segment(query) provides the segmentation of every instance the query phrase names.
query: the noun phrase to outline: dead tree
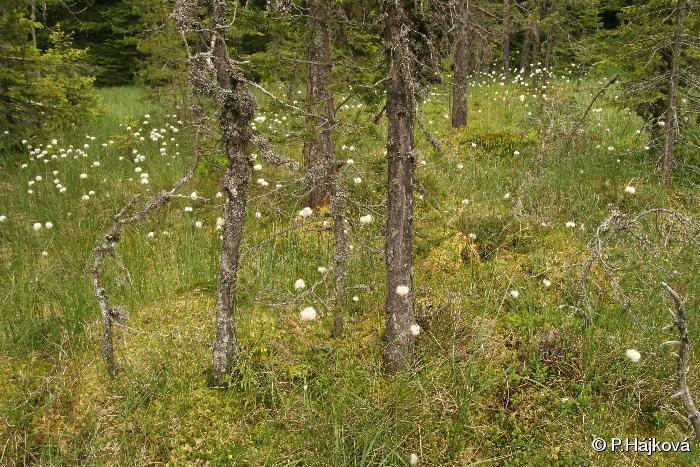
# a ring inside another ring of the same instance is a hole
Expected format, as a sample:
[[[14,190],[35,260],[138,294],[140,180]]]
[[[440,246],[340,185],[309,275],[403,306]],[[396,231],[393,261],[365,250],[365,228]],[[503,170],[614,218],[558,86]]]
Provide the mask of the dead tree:
[[[387,109],[388,127],[387,154],[388,162],[388,207],[386,231],[387,298],[386,303],[386,343],[384,358],[387,372],[392,374],[408,367],[415,338],[410,330],[415,321],[415,311],[413,283],[412,245],[413,233],[413,191],[415,160],[414,133],[415,99],[411,83],[412,69],[409,35],[410,21],[408,17],[410,7],[407,0],[385,0],[383,13],[385,24],[386,46],[388,57]]]
[[[690,343],[688,335],[687,317],[684,305],[678,293],[663,281],[661,285],[675,304],[674,323],[669,328],[675,328],[678,332],[679,336],[679,340],[670,342],[679,346],[677,360],[677,393],[673,396],[680,397],[689,420],[694,430],[695,437],[696,441],[700,442],[700,412],[695,405],[691,395],[688,383],[689,365]]]
[[[674,148],[678,123],[678,113],[677,92],[679,77],[679,62],[681,57],[682,45],[681,37],[686,14],[687,4],[687,0],[681,0],[675,8],[675,21],[672,42],[671,62],[667,100],[664,153],[663,160],[662,181],[663,185],[668,186],[672,180],[672,173],[675,163]]]
[[[250,125],[256,110],[256,102],[248,88],[248,82],[242,72],[231,59],[226,44],[226,29],[231,27],[226,18],[227,2],[223,0],[177,0],[173,15],[188,50],[189,81],[194,94],[205,96],[213,100],[217,107],[219,128],[227,160],[227,165],[220,185],[226,197],[221,251],[219,263],[219,280],[216,303],[216,335],[213,344],[213,376],[216,384],[223,384],[226,375],[230,374],[238,349],[235,332],[235,296],[249,180],[252,168],[252,160],[246,153],[246,146],[252,143],[261,147],[268,162],[285,164],[294,169],[296,164],[274,155],[268,142],[259,135],[255,134]],[[190,36],[195,36],[203,46],[203,50],[193,51],[188,44]],[[205,9],[208,19],[204,19],[201,14]]]
[[[114,356],[113,339],[113,324],[125,323],[127,312],[122,306],[112,306],[109,301],[108,293],[102,278],[102,273],[105,259],[115,255],[115,248],[121,237],[123,227],[145,221],[150,213],[166,205],[174,198],[177,191],[193,176],[199,161],[198,153],[195,162],[185,175],[175,183],[170,190],[161,192],[149,199],[142,208],[131,215],[127,215],[137,200],[138,196],[133,197],[130,202],[115,215],[111,227],[102,240],[93,250],[93,264],[91,272],[93,287],[101,314],[103,329],[101,344],[101,350],[110,376],[115,377],[117,370],[116,360]]]
[[[469,71],[468,63],[469,59],[468,40],[468,24],[469,0],[455,0],[454,5],[455,12],[454,55],[453,98],[451,122],[453,128],[463,127],[467,124],[468,116],[468,75]]]

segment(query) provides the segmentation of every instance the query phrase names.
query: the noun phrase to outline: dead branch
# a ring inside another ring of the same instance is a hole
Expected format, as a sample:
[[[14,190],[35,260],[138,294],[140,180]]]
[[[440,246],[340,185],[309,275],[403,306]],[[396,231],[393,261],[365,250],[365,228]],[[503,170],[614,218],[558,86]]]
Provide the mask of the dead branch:
[[[101,313],[103,324],[103,331],[101,349],[109,373],[112,378],[116,375],[116,365],[114,357],[112,328],[115,320],[125,321],[126,313],[123,307],[110,305],[108,295],[102,279],[102,272],[105,258],[115,256],[115,248],[120,238],[122,228],[128,225],[145,221],[151,212],[164,206],[172,200],[176,192],[194,175],[200,159],[198,152],[194,163],[182,178],[178,180],[170,190],[161,192],[148,200],[142,208],[129,217],[124,217],[132,208],[139,196],[135,196],[114,216],[112,225],[108,232],[104,235],[102,240],[93,250],[92,284]]]
[[[700,441],[700,412],[695,405],[690,392],[688,384],[690,344],[687,325],[687,317],[684,305],[680,297],[676,291],[664,282],[660,284],[673,301],[675,308],[675,320],[672,326],[676,328],[679,334],[679,339],[677,343],[679,347],[677,361],[677,385],[678,391],[673,397],[680,397],[683,403],[687,416],[693,427],[696,441]]]

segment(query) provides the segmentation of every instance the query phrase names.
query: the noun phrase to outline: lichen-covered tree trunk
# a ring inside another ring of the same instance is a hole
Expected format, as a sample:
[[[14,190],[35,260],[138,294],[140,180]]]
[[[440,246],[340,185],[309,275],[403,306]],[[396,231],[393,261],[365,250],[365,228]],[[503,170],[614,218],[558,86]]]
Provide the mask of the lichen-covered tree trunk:
[[[241,144],[227,144],[228,164],[221,185],[227,199],[224,211],[223,237],[219,263],[219,280],[216,304],[216,334],[213,346],[213,372],[215,380],[219,384],[223,383],[225,376],[230,373],[238,349],[235,334],[235,299],[236,285],[244,220],[246,207],[248,183],[250,176],[250,169]]]
[[[308,205],[314,208],[329,201],[332,187],[330,173],[334,152],[332,138],[335,111],[332,93],[330,92],[332,65],[332,41],[330,19],[330,0],[311,0],[309,4],[310,24],[312,32],[311,40],[308,46],[307,87],[308,110],[310,114],[324,116],[320,118],[308,117],[309,139],[305,141],[303,151]]]
[[[251,162],[245,152],[246,145],[254,138],[250,125],[256,109],[255,101],[248,89],[243,73],[231,62],[226,43],[226,31],[230,26],[226,18],[227,0],[177,0],[174,14],[179,30],[185,40],[194,34],[204,49],[188,56],[189,80],[194,93],[207,96],[213,100],[217,106],[219,126],[227,160],[227,165],[220,185],[226,197],[224,220],[219,266],[219,280],[216,304],[216,335],[213,344],[213,377],[217,384],[222,384],[232,368],[237,349],[235,330],[235,296],[248,186],[251,170]],[[202,17],[202,7],[207,7],[209,19]]]
[[[468,13],[469,0],[459,0],[456,2],[457,16],[455,27],[454,62],[453,91],[453,102],[451,123],[453,128],[463,127],[467,124],[468,116],[468,35],[467,29],[468,25],[467,19]]]
[[[503,72],[506,80],[510,80],[510,70],[511,66],[510,61],[511,57],[510,56],[510,0],[503,0],[503,17],[502,21],[503,33],[502,42],[503,64]]]
[[[221,384],[225,376],[231,372],[237,348],[234,323],[235,315],[235,299],[236,285],[247,198],[248,183],[250,178],[251,164],[245,153],[245,146],[251,138],[250,125],[256,108],[254,99],[239,76],[237,71],[233,70],[224,38],[222,35],[216,39],[213,51],[217,83],[222,91],[222,101],[219,113],[219,124],[225,146],[228,162],[221,186],[226,196],[226,205],[224,211],[223,239],[221,248],[216,309],[216,335],[213,345],[213,372],[216,382]],[[213,21],[218,21],[221,34],[225,31],[225,15],[223,13],[212,16]],[[224,0],[211,0],[216,5]],[[222,10],[225,6],[218,5]]]
[[[411,326],[415,321],[412,258],[413,179],[415,162],[414,145],[414,122],[415,106],[411,83],[411,67],[408,40],[407,7],[406,0],[386,0],[384,6],[385,34],[386,34],[389,72],[387,90],[388,139],[387,143],[388,171],[388,208],[386,226],[386,257],[387,279],[386,322],[386,344],[384,352],[384,360],[387,372],[393,374],[407,367],[410,363],[415,338],[411,332]]]
[[[683,27],[687,5],[687,0],[681,0],[676,7],[674,32],[672,42],[671,66],[667,99],[666,119],[662,179],[663,185],[668,186],[672,180],[672,173],[675,163],[674,149],[678,122],[677,113],[678,109],[677,102],[677,91],[679,75],[679,68],[678,63],[680,59],[681,51],[681,34]]]

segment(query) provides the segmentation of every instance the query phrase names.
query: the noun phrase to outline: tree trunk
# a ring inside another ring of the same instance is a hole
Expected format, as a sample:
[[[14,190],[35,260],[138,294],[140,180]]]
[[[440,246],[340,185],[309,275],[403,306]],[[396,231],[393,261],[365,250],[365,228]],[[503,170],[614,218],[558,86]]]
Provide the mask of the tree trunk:
[[[687,0],[681,0],[677,6],[675,11],[676,15],[672,46],[671,64],[669,85],[667,97],[667,104],[665,124],[665,139],[662,178],[662,182],[664,186],[670,185],[672,178],[672,172],[675,164],[674,149],[676,134],[676,130],[678,125],[677,110],[677,91],[679,70],[678,64],[681,52],[681,34],[683,27],[687,5]]]
[[[538,84],[539,73],[536,71],[540,69],[539,63],[540,47],[540,31],[538,25],[535,25],[532,30],[532,49],[531,64],[530,71],[532,75],[532,84],[535,88]]]
[[[414,143],[414,124],[415,106],[411,83],[411,61],[407,33],[409,28],[405,0],[385,0],[384,7],[385,30],[389,68],[387,90],[388,139],[387,144],[388,172],[388,207],[386,229],[387,296],[386,305],[386,345],[384,351],[384,360],[387,372],[393,374],[410,366],[415,339],[411,332],[411,326],[415,321],[412,258],[413,179],[415,162]]]
[[[245,147],[251,137],[250,125],[256,108],[255,100],[248,90],[239,72],[231,64],[224,36],[227,24],[225,13],[226,6],[224,0],[210,0],[212,19],[212,28],[216,35],[213,47],[213,63],[219,90],[217,94],[220,100],[219,123],[228,161],[227,167],[221,185],[227,200],[224,212],[223,239],[221,249],[219,268],[219,281],[216,304],[216,335],[213,345],[213,375],[217,384],[222,384],[226,375],[230,374],[238,348],[235,333],[235,295],[241,243],[246,206],[248,185],[251,171],[251,164],[245,153]]]
[[[336,281],[336,311],[333,337],[339,337],[342,332],[344,321],[340,308],[344,304],[346,285],[348,254],[348,248],[342,191],[342,183],[339,171],[340,165],[335,159],[335,148],[333,140],[333,130],[335,126],[335,102],[331,91],[332,67],[332,44],[331,23],[332,5],[331,0],[311,0],[309,4],[312,32],[312,36],[308,49],[308,66],[307,93],[309,113],[318,117],[309,117],[309,129],[310,139],[304,142],[304,153],[305,177],[307,185],[307,205],[314,208],[329,201],[334,225],[335,249],[334,269]]]
[[[468,0],[461,0],[457,2],[457,21],[455,33],[454,64],[453,90],[452,127],[457,128],[466,126],[468,117],[468,48],[467,39],[468,41],[467,28],[468,8],[469,4]]]
[[[504,0],[503,5],[503,35],[502,42],[503,64],[503,71],[506,81],[510,80],[510,5],[510,0]]]
[[[332,65],[332,47],[331,28],[329,23],[331,6],[329,0],[310,0],[309,5],[312,34],[311,40],[308,46],[307,83],[307,107],[310,114],[319,115],[324,115],[324,118],[308,117],[309,140],[305,141],[303,149],[307,198],[307,205],[313,208],[329,202],[331,186],[330,179],[330,168],[334,153],[332,135],[335,115],[333,97],[330,90]]]
[[[524,36],[521,52],[520,59],[520,73],[523,78],[528,69],[529,71],[530,50],[531,46],[531,33],[529,29],[525,31]]]

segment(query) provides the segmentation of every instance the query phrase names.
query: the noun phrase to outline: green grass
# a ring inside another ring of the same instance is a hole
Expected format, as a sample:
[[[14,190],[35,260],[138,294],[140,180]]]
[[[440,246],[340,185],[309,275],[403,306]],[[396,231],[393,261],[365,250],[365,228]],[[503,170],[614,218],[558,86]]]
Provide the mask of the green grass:
[[[91,135],[89,158],[29,161],[26,154],[6,159],[0,172],[3,222],[0,226],[0,288],[0,380],[10,383],[0,387],[0,464],[201,464],[406,465],[412,452],[426,465],[466,465],[479,462],[501,465],[688,465],[698,462],[697,454],[595,454],[590,447],[592,436],[648,436],[678,441],[691,434],[674,394],[674,357],[661,343],[673,337],[661,329],[670,321],[657,281],[668,280],[683,292],[692,322],[691,337],[698,336],[697,252],[673,245],[667,257],[636,257],[631,243],[615,247],[623,284],[633,301],[629,312],[620,307],[599,267],[593,278],[588,324],[563,304],[571,304],[590,236],[614,204],[630,214],[652,207],[671,207],[697,219],[699,197],[693,175],[679,175],[671,189],[662,190],[638,119],[615,105],[613,88],[586,120],[584,135],[566,144],[566,125],[581,114],[598,84],[588,79],[578,86],[556,81],[546,90],[551,99],[518,98],[526,88],[491,84],[471,89],[469,127],[450,131],[447,88],[437,87],[423,107],[425,124],[443,141],[444,155],[436,155],[420,136],[416,203],[415,276],[421,332],[416,372],[387,379],[380,367],[383,323],[384,267],[381,257],[385,171],[383,126],[345,129],[337,139],[339,156],[356,161],[344,173],[353,202],[348,207],[353,249],[349,278],[348,326],[342,339],[331,339],[332,315],[325,305],[332,296],[332,273],[309,295],[294,293],[293,282],[302,277],[309,286],[323,278],[316,268],[332,265],[332,231],[323,227],[324,211],[304,226],[295,219],[304,195],[297,182],[274,192],[275,183],[294,181],[297,175],[267,166],[253,177],[238,291],[238,334],[243,350],[228,390],[208,387],[218,249],[217,166],[208,160],[179,198],[145,224],[126,231],[106,272],[112,299],[130,311],[129,328],[117,330],[116,351],[122,372],[110,381],[100,359],[98,313],[89,279],[91,250],[117,210],[135,193],[148,194],[169,186],[191,164],[192,140],[187,112],[169,101],[156,102],[139,88],[103,89],[103,115],[80,128],[57,135],[58,147],[82,147]],[[287,155],[300,159],[301,142],[292,135],[300,123],[276,110],[261,127]],[[534,166],[546,112],[555,117],[555,134],[540,165]],[[167,122],[182,129],[178,133],[167,132],[167,156],[148,138],[150,127],[163,128]],[[353,106],[340,113],[348,121],[371,121],[372,110]],[[137,165],[149,174],[149,185],[138,184],[132,149],[148,157]],[[315,305],[322,318],[308,324],[297,319],[300,308]],[[527,216],[515,218],[511,205],[521,194]],[[639,364],[630,363],[623,354],[631,346],[643,354]],[[53,221],[54,229],[33,231],[33,223]],[[361,227],[357,219],[371,211],[375,223]],[[545,332],[557,336],[546,350],[540,344]],[[678,274],[668,279],[658,264],[670,265]],[[535,178],[522,193],[522,180],[531,169]],[[193,191],[215,202],[193,201],[187,196]],[[52,184],[55,177],[68,189],[60,195]],[[254,183],[259,176],[271,181],[267,190]],[[130,135],[143,125],[144,142]],[[637,187],[635,196],[623,192],[627,183]],[[80,198],[91,189],[97,193],[87,202]],[[691,375],[692,388],[700,390],[695,372]],[[27,186],[39,174],[44,180]]]

